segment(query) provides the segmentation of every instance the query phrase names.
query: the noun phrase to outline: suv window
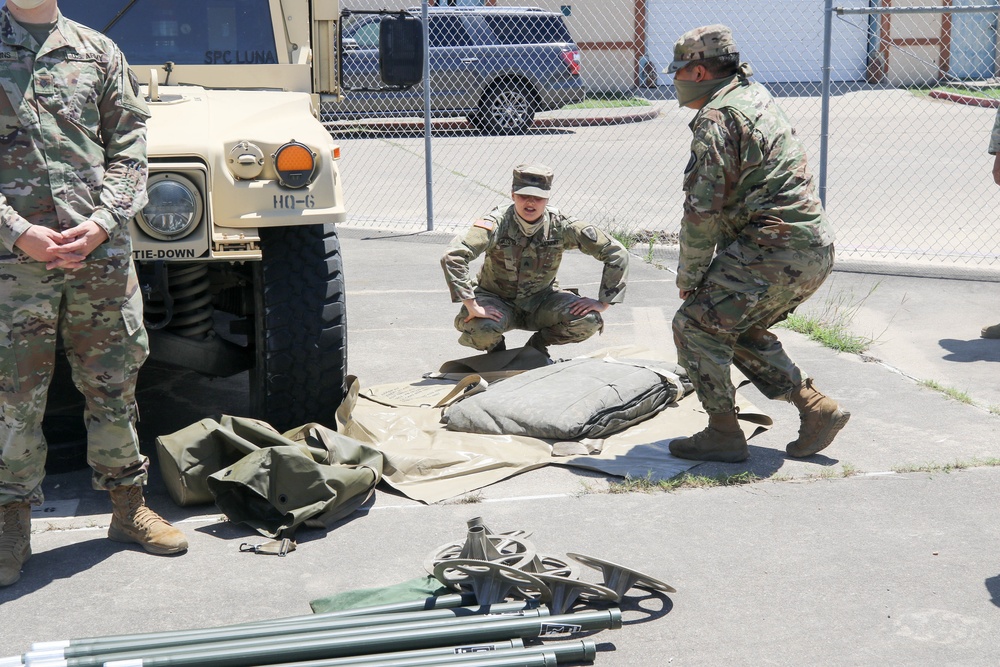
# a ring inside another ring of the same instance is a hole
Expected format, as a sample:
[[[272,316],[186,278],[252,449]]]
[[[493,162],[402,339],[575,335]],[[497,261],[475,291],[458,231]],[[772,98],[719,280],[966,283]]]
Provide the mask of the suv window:
[[[178,64],[257,64],[278,62],[268,0],[176,0],[160,3],[135,3],[131,5],[123,0],[61,0],[58,7],[65,16],[100,31],[126,6],[130,7],[107,34],[117,42],[131,64],[151,64],[172,61]]]
[[[365,21],[345,31],[345,37],[353,39],[359,48],[371,49],[375,49],[379,48],[380,42],[380,22],[377,18]]]
[[[474,44],[459,16],[431,16],[430,21],[430,28],[428,37],[429,47],[435,47],[468,46]]]
[[[560,16],[531,16],[519,15],[487,14],[484,19],[497,38],[496,44],[530,44],[553,43],[570,43],[572,39]]]

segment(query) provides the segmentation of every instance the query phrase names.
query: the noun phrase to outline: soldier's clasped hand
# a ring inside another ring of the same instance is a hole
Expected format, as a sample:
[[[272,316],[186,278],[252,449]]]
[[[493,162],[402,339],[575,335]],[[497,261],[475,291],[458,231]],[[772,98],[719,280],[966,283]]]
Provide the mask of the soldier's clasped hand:
[[[102,243],[109,238],[107,234],[94,220],[87,221],[62,232],[62,243],[56,250],[58,266],[48,266],[48,268],[59,268],[70,269],[82,267],[83,261]]]

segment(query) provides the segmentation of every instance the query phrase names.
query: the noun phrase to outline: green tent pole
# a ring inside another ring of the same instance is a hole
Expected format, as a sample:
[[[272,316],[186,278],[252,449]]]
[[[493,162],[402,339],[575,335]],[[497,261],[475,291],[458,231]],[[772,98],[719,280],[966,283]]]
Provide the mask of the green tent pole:
[[[458,655],[478,655],[482,656],[491,655],[495,652],[526,648],[522,639],[510,639],[504,641],[464,644],[386,653],[376,653],[290,663],[282,663],[270,667],[347,667],[360,666],[369,667],[374,663],[391,659],[402,660],[414,658],[439,658],[443,656]]]
[[[283,622],[272,627],[262,624],[245,626],[197,629],[133,636],[106,637],[84,642],[73,643],[63,648],[29,651],[25,656],[25,664],[32,666],[46,660],[75,658],[105,654],[138,651],[145,653],[156,649],[178,646],[263,637],[274,638],[284,635],[319,631],[370,627],[400,623],[504,613],[515,613],[535,606],[533,602],[498,603],[487,607],[458,607],[415,612],[356,616],[347,617],[303,616],[298,623]]]
[[[512,640],[511,644],[517,643],[517,646],[508,646],[495,651],[484,646],[460,646],[391,653],[383,653],[358,656],[351,656],[321,660],[279,664],[270,667],[411,667],[454,664],[443,660],[457,660],[459,655],[470,659],[474,654],[484,658],[497,653],[516,655],[526,655],[534,653],[554,653],[557,663],[572,662],[593,662],[596,656],[596,644],[590,640],[584,640],[573,642],[561,642],[527,647],[519,640]]]
[[[290,635],[278,641],[263,642],[253,641],[225,643],[188,647],[174,654],[150,656],[117,654],[99,662],[92,657],[48,663],[53,667],[171,667],[247,667],[251,665],[271,665],[292,660],[312,660],[345,656],[444,646],[455,644],[535,637],[563,637],[580,632],[622,627],[621,610],[613,608],[608,610],[583,612],[547,617],[500,617],[484,622],[464,623],[470,619],[454,619],[447,625],[402,630],[402,626],[389,626],[373,633],[360,633],[324,638]]]
[[[218,629],[244,627],[261,625],[269,627],[285,623],[297,623],[307,619],[326,619],[394,613],[413,612],[476,605],[477,601],[473,593],[465,593],[428,597],[424,599],[327,612],[223,626],[218,626]],[[87,645],[101,642],[108,639],[128,637],[138,640],[154,639],[167,634],[173,634],[173,631],[167,633],[161,632],[111,636],[95,638],[86,638],[37,642],[31,645],[31,651],[38,651],[64,648],[70,646]],[[18,659],[17,655],[10,659]]]
[[[230,639],[224,636],[185,645],[145,648],[132,648],[120,651],[115,649],[93,655],[58,659],[39,659],[31,662],[29,667],[99,667],[107,662],[121,663],[121,667],[134,667],[126,661],[195,655],[205,651],[224,653],[229,650],[256,650],[281,645],[319,644],[340,639],[376,636],[390,632],[423,631],[439,627],[452,626],[460,628],[467,625],[491,623],[516,619],[536,620],[549,615],[546,609],[532,609],[504,615],[478,615],[420,620],[413,620],[382,626],[368,626],[339,629],[314,631],[308,628],[303,628],[291,634]],[[517,635],[499,636],[497,639],[509,639]],[[376,648],[365,653],[387,651]]]
[[[442,655],[407,658],[396,658],[386,657],[376,662],[357,662],[339,663],[346,665],[356,665],[360,667],[522,667],[554,667],[559,663],[555,652],[524,652],[512,649],[488,654],[462,654]],[[297,664],[308,665],[312,667],[324,667],[336,663],[321,660]]]

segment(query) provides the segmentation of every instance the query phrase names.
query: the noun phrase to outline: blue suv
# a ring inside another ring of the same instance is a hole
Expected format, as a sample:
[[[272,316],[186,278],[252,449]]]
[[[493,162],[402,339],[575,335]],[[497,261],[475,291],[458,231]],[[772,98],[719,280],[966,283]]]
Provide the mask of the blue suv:
[[[580,74],[580,52],[571,37],[561,14],[531,7],[442,7],[430,9],[428,26],[431,114],[435,117],[464,116],[481,131],[501,134],[522,132],[532,124],[535,112],[555,109],[581,101],[586,93]],[[345,99],[340,104],[323,106],[323,121],[358,118],[424,116],[423,84],[407,88],[384,87],[379,73],[379,15],[357,14],[345,21],[342,36],[343,51],[342,72]],[[406,12],[420,19],[420,10],[411,8]]]

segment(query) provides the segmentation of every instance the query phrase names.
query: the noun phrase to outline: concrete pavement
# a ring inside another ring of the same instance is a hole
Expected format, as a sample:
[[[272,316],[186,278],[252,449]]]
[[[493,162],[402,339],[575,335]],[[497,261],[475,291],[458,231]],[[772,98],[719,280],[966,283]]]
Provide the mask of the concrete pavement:
[[[182,557],[156,557],[104,539],[110,507],[105,496],[89,490],[86,471],[52,476],[45,482],[49,500],[76,503],[75,517],[35,520],[34,552],[19,583],[0,592],[0,656],[22,653],[34,641],[217,625],[309,613],[308,600],[352,589],[388,585],[422,575],[422,561],[436,546],[462,538],[467,519],[480,515],[495,530],[527,529],[540,550],[559,556],[573,550],[624,564],[674,585],[678,593],[627,598],[624,629],[598,633],[598,665],[995,665],[1000,659],[1000,522],[996,510],[1000,479],[1000,418],[990,410],[1000,404],[996,379],[1000,342],[978,339],[980,327],[1000,321],[1000,284],[836,272],[803,312],[839,309],[850,313],[852,330],[875,341],[866,355],[840,354],[789,331],[778,332],[794,359],[854,415],[831,448],[807,460],[787,459],[783,450],[798,428],[793,406],[765,401],[753,388],[741,391],[775,418],[775,427],[751,441],[751,459],[743,464],[701,464],[690,472],[700,476],[751,473],[763,479],[753,484],[649,493],[611,493],[605,477],[550,465],[453,501],[425,507],[380,487],[373,505],[328,533],[300,531],[298,550],[284,558],[239,553],[239,544],[264,540],[207,509],[172,507],[155,469],[149,493],[155,506],[189,533],[192,549]],[[350,369],[365,385],[411,379],[465,353],[450,325],[454,314],[437,262],[448,235],[343,228],[342,241],[348,288]],[[669,262],[647,263],[635,256],[626,302],[611,309],[603,337],[574,346],[573,354],[622,345],[670,350],[670,320],[679,303]],[[146,385],[141,396],[142,438],[151,455],[153,439],[211,413],[245,411],[245,377],[212,382],[187,376],[166,387]],[[600,271],[589,257],[568,254],[560,282],[592,294]],[[963,391],[975,404],[960,403],[921,383],[923,379]]]

